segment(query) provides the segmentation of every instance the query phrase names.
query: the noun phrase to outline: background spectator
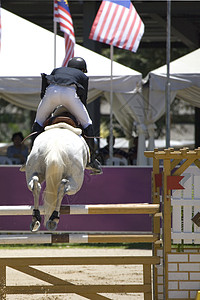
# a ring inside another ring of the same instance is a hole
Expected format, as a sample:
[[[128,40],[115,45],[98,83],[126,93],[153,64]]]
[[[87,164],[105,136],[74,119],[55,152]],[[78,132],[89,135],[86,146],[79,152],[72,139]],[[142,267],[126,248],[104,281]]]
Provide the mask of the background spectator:
[[[13,145],[9,146],[7,150],[7,156],[12,159],[15,159],[15,163],[24,164],[26,161],[28,154],[28,147],[23,144],[22,142],[24,139],[22,132],[17,132],[13,134],[12,139]]]
[[[138,137],[134,137],[133,144],[133,146],[129,149],[128,154],[128,164],[131,165],[137,165],[137,157],[138,141]]]
[[[102,165],[106,165],[109,158],[109,150],[110,136],[107,136],[107,145],[99,150],[97,157],[97,158],[100,162]],[[115,157],[127,160],[128,156],[128,153],[124,151],[119,148],[115,148],[114,146],[115,142],[115,136],[113,136],[113,157]],[[126,163],[127,165],[127,162]]]

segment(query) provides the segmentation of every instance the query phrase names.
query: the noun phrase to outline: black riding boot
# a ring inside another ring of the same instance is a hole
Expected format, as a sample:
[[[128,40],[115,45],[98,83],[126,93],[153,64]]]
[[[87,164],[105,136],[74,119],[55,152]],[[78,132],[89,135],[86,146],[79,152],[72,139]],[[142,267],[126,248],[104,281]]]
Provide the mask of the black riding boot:
[[[103,173],[101,167],[100,163],[96,158],[95,147],[94,134],[92,125],[89,125],[88,127],[83,130],[84,134],[84,137],[90,149],[90,161],[87,166],[86,168],[91,170],[94,171],[90,174],[94,175],[101,174]]]
[[[32,142],[32,147],[34,142],[34,141],[37,136],[43,131],[43,127],[41,126],[36,122],[35,121],[32,127],[32,133],[35,133],[31,136]]]

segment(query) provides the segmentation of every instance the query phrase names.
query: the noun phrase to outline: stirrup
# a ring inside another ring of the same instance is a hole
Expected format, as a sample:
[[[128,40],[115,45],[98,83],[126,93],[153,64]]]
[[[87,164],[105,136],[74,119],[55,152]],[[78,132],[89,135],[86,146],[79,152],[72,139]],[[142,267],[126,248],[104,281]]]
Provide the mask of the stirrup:
[[[21,173],[22,172],[25,172],[26,170],[26,163],[24,163],[20,168]]]
[[[86,169],[88,169],[92,171],[90,174],[91,175],[99,175],[103,173],[102,169],[101,168],[100,164],[97,159],[96,159],[92,161],[87,164]]]

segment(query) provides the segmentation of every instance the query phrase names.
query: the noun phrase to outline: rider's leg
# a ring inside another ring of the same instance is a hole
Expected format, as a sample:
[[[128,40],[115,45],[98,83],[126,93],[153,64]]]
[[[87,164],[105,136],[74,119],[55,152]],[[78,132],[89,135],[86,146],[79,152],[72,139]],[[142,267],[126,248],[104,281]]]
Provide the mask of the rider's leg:
[[[46,93],[40,102],[37,109],[35,121],[33,125],[32,132],[37,131],[39,133],[32,136],[32,144],[37,135],[42,132],[42,128],[45,121],[54,110],[57,106],[61,105],[65,106],[70,113],[75,116],[77,120],[84,128],[91,124],[92,124],[92,120],[91,120],[87,111],[85,107],[77,95],[75,87],[71,86],[70,87],[64,86],[55,85],[51,85],[46,89]]]
[[[57,106],[62,104],[60,95],[59,86],[54,85],[50,85],[46,90],[46,92],[44,96],[41,100],[38,106],[36,114],[35,122],[36,122],[41,126],[43,126],[43,124],[45,121],[54,110]]]
[[[32,139],[32,146],[35,139],[43,130],[43,124],[44,122],[52,112],[59,104],[59,93],[55,88],[55,86],[49,86],[46,91],[45,95],[44,96],[40,102],[37,109],[35,121],[32,127],[32,133],[37,132],[31,137]]]
[[[50,85],[46,90],[46,92],[37,109],[36,117],[35,121],[41,126],[42,126],[44,122],[49,116],[57,106],[61,105],[65,106],[68,111],[73,115],[82,126],[85,129],[88,125],[92,124],[92,120],[91,120],[86,108],[79,98],[76,93],[76,88],[73,86],[68,86]]]
[[[88,113],[86,108],[77,95],[76,92],[75,88],[71,87],[70,88],[71,91],[68,93],[72,95],[66,97],[63,93],[63,103],[67,108],[70,113],[75,116],[78,122],[82,125],[84,134],[85,135],[85,139],[90,149],[91,155],[91,160],[88,166],[88,168],[93,170],[93,174],[102,174],[102,170],[99,162],[96,158],[96,153],[93,128],[92,125],[92,121]]]
[[[76,92],[76,88],[72,86],[68,87],[67,88],[67,92],[65,92],[66,87],[65,89],[64,87],[62,94],[61,93],[62,101],[61,100],[63,106],[64,105],[67,109],[77,120],[81,125],[84,129],[85,128],[89,125],[92,124],[92,121],[87,110],[85,106],[81,101]]]
[[[34,142],[34,141],[39,134],[43,131],[43,126],[41,126],[36,122],[35,121],[32,127],[32,133],[35,133],[31,136],[32,142],[32,147]]]
[[[90,125],[82,131],[84,131],[84,136],[87,143],[90,149],[91,155],[91,160],[87,167],[88,168],[92,170],[94,172],[91,174],[102,174],[102,171],[100,163],[96,158],[96,147],[94,138],[94,134],[92,125]]]

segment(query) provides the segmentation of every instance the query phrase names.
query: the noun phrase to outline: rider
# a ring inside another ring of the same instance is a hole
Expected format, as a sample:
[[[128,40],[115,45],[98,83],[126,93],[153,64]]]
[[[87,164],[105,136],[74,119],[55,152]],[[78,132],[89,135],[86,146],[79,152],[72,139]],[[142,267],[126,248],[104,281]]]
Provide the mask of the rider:
[[[76,117],[77,121],[82,125],[84,135],[89,146],[91,153],[91,160],[87,168],[92,169],[95,174],[101,174],[102,170],[99,162],[95,157],[95,147],[94,134],[93,130],[92,121],[87,111],[86,106],[87,97],[88,89],[88,77],[83,73],[87,73],[87,68],[86,63],[84,59],[80,57],[74,57],[69,60],[67,67],[63,67],[57,68],[52,71],[50,75],[42,74],[41,100],[37,109],[35,121],[32,128],[32,132],[36,132],[38,133],[32,136],[32,143],[37,135],[42,132],[44,122],[55,108],[60,105],[65,106],[70,113]]]

